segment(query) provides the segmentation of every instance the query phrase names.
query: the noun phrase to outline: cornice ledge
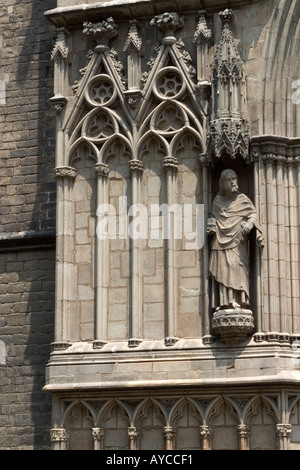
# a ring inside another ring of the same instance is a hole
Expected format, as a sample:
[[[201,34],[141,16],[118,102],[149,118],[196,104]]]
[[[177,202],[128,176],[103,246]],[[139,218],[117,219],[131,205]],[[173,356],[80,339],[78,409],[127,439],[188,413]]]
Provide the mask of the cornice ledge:
[[[282,146],[286,145],[287,146],[295,145],[296,146],[300,145],[300,138],[298,137],[288,137],[276,135],[268,134],[265,134],[261,135],[252,136],[250,144],[279,144]]]
[[[115,15],[120,18],[127,19],[131,19],[135,16],[142,16],[149,17],[169,11],[185,12],[189,11],[193,12],[199,10],[199,0],[189,0],[187,3],[180,0],[127,0],[125,5],[123,0],[108,0],[99,2],[87,3],[83,2],[79,5],[64,6],[60,6],[63,2],[60,0],[57,8],[46,11],[44,14],[54,25],[58,27],[70,25],[80,24],[84,21],[92,21],[101,17],[102,11],[105,18],[109,15]],[[266,0],[253,0],[250,2],[246,0],[203,0],[201,4],[203,9],[210,11],[212,10],[239,6]]]
[[[44,391],[51,392],[65,392],[109,390],[119,390],[142,389],[165,388],[166,384],[171,388],[183,388],[202,387],[212,388],[228,386],[229,387],[266,387],[266,385],[271,388],[285,386],[298,386],[300,382],[299,372],[298,374],[291,372],[284,371],[276,375],[268,375],[260,377],[256,376],[235,378],[200,379],[175,379],[171,378],[167,380],[131,380],[123,381],[122,379],[114,381],[76,382],[61,382],[57,381],[56,383],[49,381],[43,388]]]

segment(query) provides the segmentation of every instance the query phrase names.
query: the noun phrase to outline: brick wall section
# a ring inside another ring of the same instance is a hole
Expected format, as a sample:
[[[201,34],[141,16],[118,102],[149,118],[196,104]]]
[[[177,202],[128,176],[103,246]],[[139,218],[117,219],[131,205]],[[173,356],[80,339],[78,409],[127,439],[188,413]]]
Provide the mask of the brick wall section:
[[[46,10],[55,7],[55,0],[2,0],[0,20],[0,78],[5,85],[5,103],[0,104],[0,213],[1,219],[0,232],[15,232],[53,228],[55,224],[55,181],[53,175],[54,160],[55,112],[48,99],[53,95],[53,69],[50,57],[56,32],[43,15]]]
[[[47,449],[50,445],[49,432],[51,425],[51,402],[49,394],[41,390],[45,383],[45,368],[50,352],[50,343],[53,339],[53,328],[54,292],[55,283],[54,276],[54,266],[55,258],[53,249],[14,251],[0,254],[0,339],[5,345],[5,356],[1,354],[0,375],[0,449],[12,449],[16,450],[25,449]]]
[[[0,95],[0,449],[32,449],[37,450],[50,448],[51,402],[49,394],[42,391],[45,381],[45,368],[50,352],[50,344],[53,340],[55,251],[53,245],[39,249],[31,245],[20,250],[24,240],[17,238],[22,234],[35,232],[35,245],[44,244],[43,232],[55,230],[55,210],[56,184],[53,176],[55,133],[55,112],[48,100],[53,94],[53,65],[49,57],[56,37],[54,29],[44,17],[44,11],[56,7],[56,0],[2,0],[0,19],[0,83],[5,85],[5,94]],[[4,239],[14,234],[14,246],[10,248]]]

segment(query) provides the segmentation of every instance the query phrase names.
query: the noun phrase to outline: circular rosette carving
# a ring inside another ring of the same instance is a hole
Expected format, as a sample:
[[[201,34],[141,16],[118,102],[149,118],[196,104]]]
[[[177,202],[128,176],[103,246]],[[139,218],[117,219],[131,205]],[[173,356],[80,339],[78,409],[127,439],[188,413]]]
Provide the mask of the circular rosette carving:
[[[167,102],[169,103],[162,103],[155,112],[151,119],[150,128],[155,131],[163,135],[173,135],[177,133],[182,128],[189,124],[189,120],[187,115],[183,109],[176,103],[172,101]]]
[[[117,121],[107,110],[103,109],[93,111],[85,122],[83,126],[82,133],[90,140],[94,142],[102,142],[113,135],[119,132],[119,127]]]
[[[116,97],[116,90],[112,80],[108,75],[102,74],[94,77],[89,83],[86,90],[85,97],[88,103],[93,106],[105,105],[106,106],[111,105],[114,101]]]
[[[166,67],[159,71],[156,78],[154,86],[154,94],[160,99],[177,99],[182,98],[186,90],[186,87],[184,79],[180,70],[175,67]]]

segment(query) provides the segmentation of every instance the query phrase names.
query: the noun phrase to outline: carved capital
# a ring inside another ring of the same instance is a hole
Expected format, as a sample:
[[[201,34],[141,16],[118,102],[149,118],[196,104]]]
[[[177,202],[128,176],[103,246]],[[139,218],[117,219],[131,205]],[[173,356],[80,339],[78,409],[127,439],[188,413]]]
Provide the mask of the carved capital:
[[[184,16],[180,16],[179,14],[175,12],[171,12],[171,13],[166,12],[164,13],[156,16],[152,19],[150,23],[151,25],[155,25],[158,29],[164,32],[166,37],[174,37],[175,33],[175,31],[183,26],[184,22]]]
[[[204,153],[200,154],[199,158],[199,162],[201,167],[209,167],[211,163],[207,153]]]
[[[211,427],[205,425],[201,425],[203,426],[200,426],[200,434],[203,440],[204,439],[208,439],[212,437],[212,435],[213,431]]]
[[[289,437],[292,431],[292,425],[290,424],[277,424],[276,427],[277,433],[279,437]]]
[[[141,173],[139,174],[143,173],[144,166],[142,161],[138,160],[133,160],[129,161],[130,166],[130,170],[132,173],[134,172]]]
[[[178,169],[178,159],[174,157],[170,156],[167,156],[163,158],[163,167],[165,170],[169,170],[170,169],[174,171],[177,171]]]
[[[75,169],[71,167],[58,167],[54,169],[54,174],[56,179],[67,179],[74,180],[76,177],[77,173],[76,169]]]
[[[66,429],[62,428],[53,428],[50,430],[50,434],[51,442],[62,442],[67,440],[68,436]]]
[[[262,159],[265,164],[274,164],[276,162],[277,156],[272,153],[268,153],[263,155]]]
[[[83,25],[84,26],[83,33],[93,40],[96,41],[97,45],[103,45],[108,46],[110,40],[118,34],[118,25],[114,21],[112,17],[110,17],[105,20],[98,22],[99,23],[84,22]]]
[[[132,440],[136,440],[138,438],[138,434],[137,429],[136,427],[128,427],[128,431],[129,439]]]
[[[104,429],[102,428],[92,428],[92,433],[94,440],[102,440],[104,437]]]
[[[298,166],[300,163],[300,157],[298,156],[294,156],[296,157],[288,157],[287,160],[287,165],[290,166]]]
[[[239,425],[238,426],[238,431],[240,436],[243,437],[249,437],[250,433],[250,428],[247,426],[243,424]]]
[[[170,426],[166,426],[165,428],[164,426],[164,435],[166,440],[171,440],[175,439],[176,435],[176,429]]]
[[[109,169],[108,165],[107,165],[103,163],[98,163],[100,164],[96,164],[95,168],[96,174],[98,177],[102,177],[107,178],[109,173]]]

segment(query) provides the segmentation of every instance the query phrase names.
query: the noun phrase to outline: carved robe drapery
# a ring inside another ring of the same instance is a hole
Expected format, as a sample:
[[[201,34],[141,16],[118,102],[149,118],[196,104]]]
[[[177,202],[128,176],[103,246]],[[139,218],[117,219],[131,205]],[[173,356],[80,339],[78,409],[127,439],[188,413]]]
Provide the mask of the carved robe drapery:
[[[248,197],[242,193],[238,193],[233,199],[229,199],[225,196],[219,193],[214,200],[212,208],[213,217],[216,219],[216,232],[212,242],[209,269],[211,275],[218,283],[230,289],[243,292],[245,296],[238,296],[246,301],[249,301],[249,266],[248,239],[242,233],[242,223],[251,220],[257,230],[257,240],[260,245],[262,242],[262,231],[254,205]],[[238,301],[238,299],[233,300]]]

